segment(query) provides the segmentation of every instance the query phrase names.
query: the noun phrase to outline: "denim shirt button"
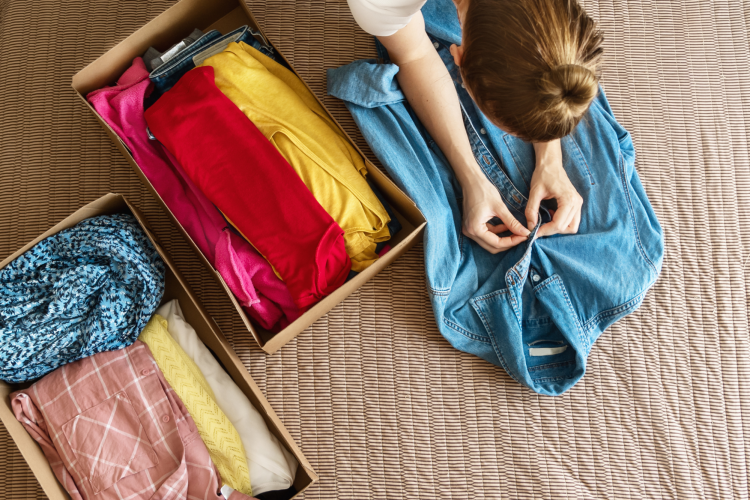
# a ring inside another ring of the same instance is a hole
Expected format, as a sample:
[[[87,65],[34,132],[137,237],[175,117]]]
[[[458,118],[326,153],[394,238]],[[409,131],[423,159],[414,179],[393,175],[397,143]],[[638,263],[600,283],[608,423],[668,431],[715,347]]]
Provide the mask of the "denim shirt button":
[[[462,81],[461,86],[461,87],[465,89],[465,85]]]
[[[481,128],[480,131],[480,133],[484,135],[485,133],[486,135],[486,130],[485,128]]]
[[[434,42],[433,45],[437,50],[439,48],[439,44],[438,42]]]
[[[540,276],[535,274],[535,275],[532,276],[532,280],[535,282],[537,282],[541,280]]]

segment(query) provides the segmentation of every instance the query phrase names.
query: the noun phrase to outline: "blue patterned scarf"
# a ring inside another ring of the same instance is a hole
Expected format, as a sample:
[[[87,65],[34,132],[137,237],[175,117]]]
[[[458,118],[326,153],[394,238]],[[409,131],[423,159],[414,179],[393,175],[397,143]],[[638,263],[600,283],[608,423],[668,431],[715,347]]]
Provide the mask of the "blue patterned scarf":
[[[64,364],[104,351],[120,349],[133,343],[161,301],[164,289],[164,263],[134,217],[128,214],[116,214],[90,218],[43,240],[0,271],[0,379],[13,383],[36,379]]]

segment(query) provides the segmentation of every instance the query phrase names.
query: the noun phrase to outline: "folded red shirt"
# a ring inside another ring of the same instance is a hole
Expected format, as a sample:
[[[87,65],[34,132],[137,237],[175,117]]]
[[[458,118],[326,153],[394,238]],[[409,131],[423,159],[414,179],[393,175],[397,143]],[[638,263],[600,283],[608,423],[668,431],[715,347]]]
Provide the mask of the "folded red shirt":
[[[247,117],[215,85],[213,67],[199,67],[188,72],[144,114],[150,131],[178,160],[187,174],[208,198],[275,268],[287,285],[298,308],[305,310],[343,284],[351,268],[351,262],[345,251],[343,230],[320,205],[290,165]]]

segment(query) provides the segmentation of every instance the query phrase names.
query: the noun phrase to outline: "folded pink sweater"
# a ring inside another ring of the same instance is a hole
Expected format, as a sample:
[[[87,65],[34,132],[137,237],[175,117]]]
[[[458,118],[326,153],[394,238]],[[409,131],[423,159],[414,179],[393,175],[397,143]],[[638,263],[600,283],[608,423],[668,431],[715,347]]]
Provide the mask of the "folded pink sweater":
[[[243,238],[233,232],[218,210],[195,185],[185,173],[174,157],[157,141],[149,140],[143,104],[152,87],[143,59],[137,57],[114,86],[96,90],[88,94],[87,99],[102,118],[124,142],[144,174],[170,210],[202,252],[218,271],[246,311],[265,329],[279,331],[300,315],[285,284],[276,276],[268,262]]]

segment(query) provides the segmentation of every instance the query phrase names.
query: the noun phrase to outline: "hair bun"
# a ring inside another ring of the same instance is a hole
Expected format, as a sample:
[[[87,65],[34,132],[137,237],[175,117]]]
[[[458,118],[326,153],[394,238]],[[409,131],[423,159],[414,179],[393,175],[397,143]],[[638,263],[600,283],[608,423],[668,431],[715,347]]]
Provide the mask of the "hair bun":
[[[566,111],[569,116],[577,118],[583,114],[597,94],[598,90],[598,78],[592,70],[580,64],[563,64],[555,67],[544,73],[540,81],[541,91],[545,98],[546,104],[549,108],[562,108],[561,111]]]

